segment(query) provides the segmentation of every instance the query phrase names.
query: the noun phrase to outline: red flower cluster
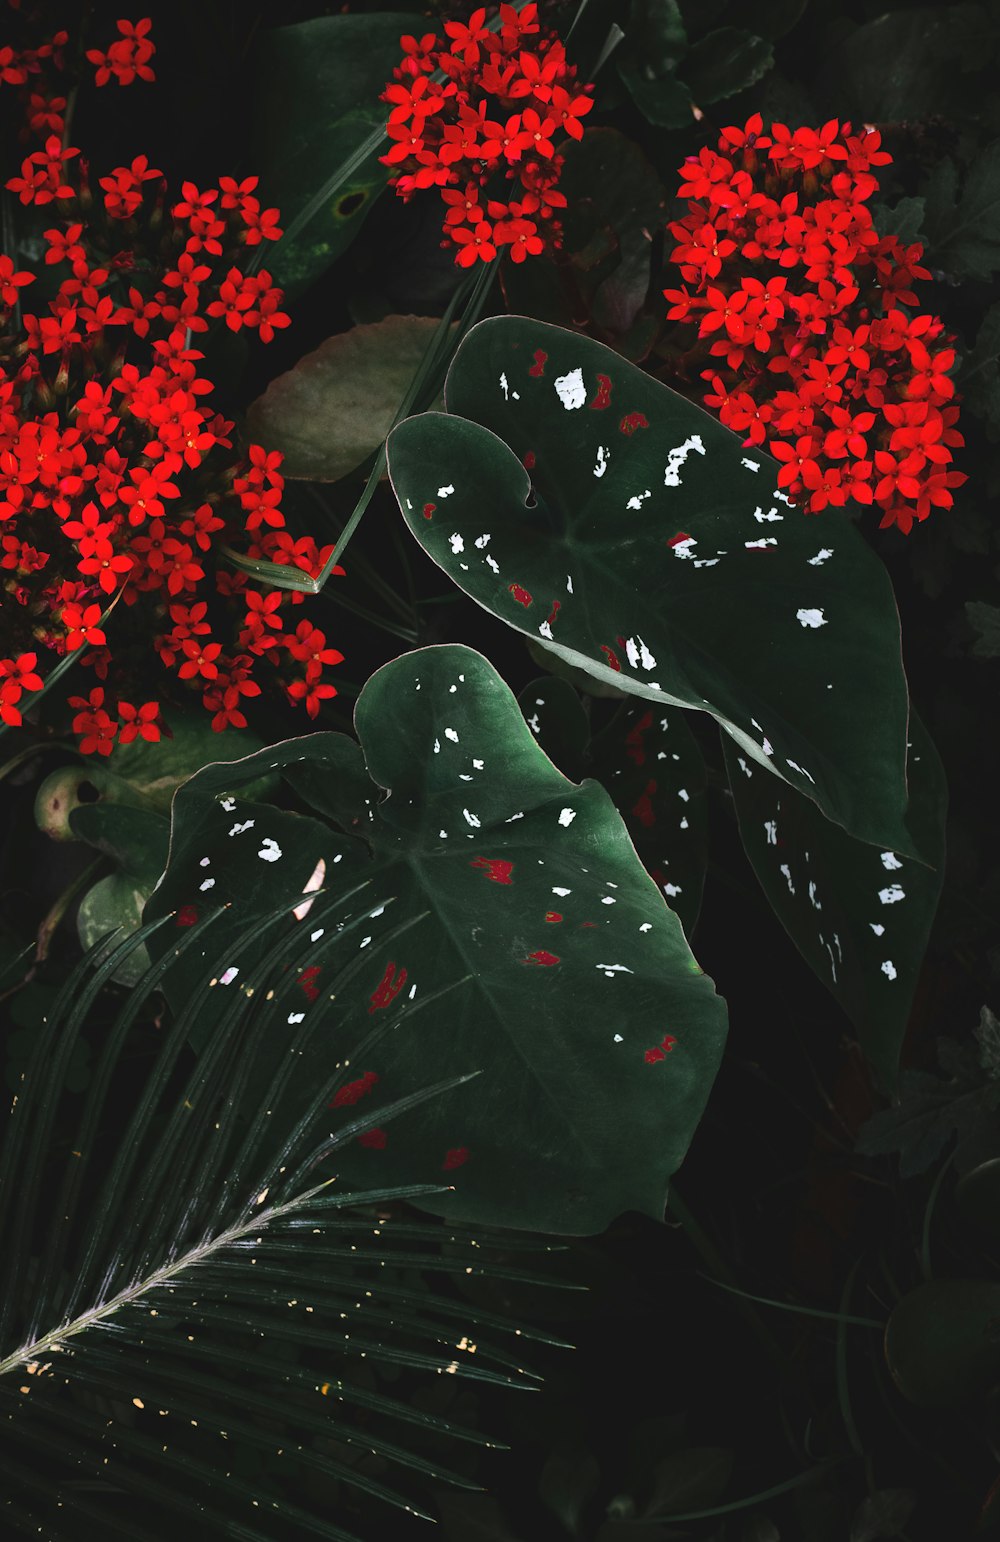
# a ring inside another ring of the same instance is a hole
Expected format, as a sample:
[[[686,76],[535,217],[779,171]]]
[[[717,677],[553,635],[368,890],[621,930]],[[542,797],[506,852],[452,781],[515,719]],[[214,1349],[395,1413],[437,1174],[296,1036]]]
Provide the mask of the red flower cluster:
[[[590,96],[576,90],[576,68],[567,64],[564,46],[554,34],[541,34],[535,3],[520,10],[502,3],[495,31],[486,25],[486,8],[476,9],[466,23],[445,22],[446,42],[433,33],[400,39],[404,57],[382,97],[390,106],[387,132],[394,144],[382,161],[393,169],[392,185],[405,200],[421,189],[437,186],[447,207],[443,235],[456,247],[455,262],[464,267],[495,258],[500,247],[508,247],[515,263],[561,243],[561,228],[557,212],[567,201],[556,189],[563,162],[554,145],[561,133],[580,140],[583,132],[580,121],[593,106]],[[514,197],[499,198],[504,182],[515,182]]]
[[[891,161],[874,129],[856,135],[833,119],[819,130],[774,124],[765,136],[760,115],[752,116],[743,129],[725,128],[715,151],[705,148],[681,167],[679,196],[688,200],[686,216],[668,226],[679,243],[671,255],[684,280],[683,288],[665,290],[671,320],[698,322],[698,338],[711,340],[706,352],[721,362],[701,373],[712,389],[703,398],[727,426],[746,435],[746,445],[765,445],[782,464],[778,481],[808,514],[852,500],[880,508],[882,528],[895,525],[906,533],[935,507],[947,508],[965,475],[950,469],[953,447],[963,445],[951,371],[955,356],[940,319],[904,309],[918,304],[913,281],[928,278],[919,244],[904,246],[896,236],[878,237],[866,204],[879,185],[873,170]]]
[[[151,18],[144,18],[135,23],[120,19],[116,23],[120,38],[111,43],[106,51],[95,49],[87,50],[86,59],[96,67],[95,81],[98,87],[105,85],[114,76],[122,86],[129,85],[137,78],[150,83],[156,78],[148,63],[155,52],[155,47],[148,35],[152,27]]]
[[[176,703],[195,692],[218,730],[246,726],[245,699],[260,695],[259,666],[270,664],[290,703],[302,703],[313,718],[335,690],[321,675],[343,657],[310,622],[285,621],[284,611],[305,599],[299,592],[253,587],[246,576],[216,562],[217,541],[246,542],[248,555],[316,573],[331,553],[307,536],[297,539],[284,527],[281,456],[251,444],[245,456],[233,455],[232,425],[212,405],[213,384],[197,372],[202,355],[190,341],[224,320],[230,329],[253,328],[265,342],[289,320],[266,270],[247,278],[233,262],[242,248],[280,237],[277,209],[260,210],[254,177],[202,191],[186,182],[182,199],[166,212],[163,176],[142,155],[99,180],[104,199],[93,198],[82,163],[74,162],[78,185],[66,180],[65,162],[77,154],[53,136],[9,183],[27,204],[63,203],[67,220],[46,232],[46,264],[69,269],[41,314],[16,315],[32,278],[0,254],[0,716],[7,725],[20,725],[23,693],[42,688],[40,659],[76,651],[103,683],[70,699],[82,752],[108,754],[115,743],[159,739],[163,724],[158,700],[146,701],[150,642],[168,674],[162,694]],[[148,27],[119,24],[125,40],[108,51],[113,73],[146,69]],[[117,593],[122,601],[111,624],[102,619]]]

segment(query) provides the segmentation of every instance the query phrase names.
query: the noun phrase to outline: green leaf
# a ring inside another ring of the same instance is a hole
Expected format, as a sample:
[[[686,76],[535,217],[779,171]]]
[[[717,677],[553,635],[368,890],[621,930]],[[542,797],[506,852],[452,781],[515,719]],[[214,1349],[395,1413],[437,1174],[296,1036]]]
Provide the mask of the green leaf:
[[[650,284],[653,235],[663,225],[666,198],[657,173],[638,146],[612,127],[588,129],[579,142],[569,141],[563,149],[565,162],[559,185],[568,200],[560,252],[518,265],[510,264],[501,272],[509,308],[562,325],[589,328],[632,358],[646,351],[652,338],[651,318],[639,318]]]
[[[322,482],[334,482],[359,467],[382,442],[438,328],[437,317],[390,316],[378,322],[360,325],[330,338],[275,380],[248,410],[247,433],[285,456],[284,476]]]
[[[873,204],[871,209],[874,226],[880,236],[895,235],[905,244],[924,241],[923,228],[927,203],[923,197],[902,197],[891,207],[885,204]]]
[[[895,1085],[899,1055],[943,881],[946,784],[938,753],[916,714],[910,714],[911,747],[907,766],[910,797],[906,820],[919,861],[852,840],[822,816],[814,804],[752,767],[732,744],[724,744],[727,766],[744,848],[771,905],[803,957],[855,1024],[863,1048],[884,1087]]]
[[[683,66],[684,80],[696,104],[710,104],[734,95],[759,81],[773,65],[773,50],[770,42],[740,28],[722,27],[704,37],[689,50]]]
[[[968,622],[977,635],[972,647],[972,652],[975,656],[990,658],[1000,657],[1000,607],[977,601],[968,601],[965,605],[965,611]]]
[[[936,5],[890,10],[861,26],[846,28],[824,52],[821,65],[822,102],[840,117],[857,121],[909,122],[934,115],[969,117],[982,111],[982,94],[978,84],[962,78],[994,53],[997,29],[984,5],[961,3],[943,7]]]
[[[899,1154],[900,1177],[909,1178],[927,1170],[953,1140],[957,1140],[951,1159],[958,1174],[964,1174],[999,1154],[996,1115],[1000,1102],[1000,1085],[994,1070],[996,1020],[984,1005],[979,1025],[973,1032],[977,1047],[945,1037],[937,1041],[938,1061],[948,1080],[924,1071],[904,1070],[900,1076],[899,1092],[893,1106],[874,1114],[860,1129],[855,1148],[864,1155]]]
[[[633,695],[711,712],[749,756],[815,801],[825,814],[859,838],[899,851],[913,851],[904,820],[907,699],[896,607],[886,570],[844,518],[806,519],[776,487],[776,465],[702,410],[591,340],[517,316],[482,321],[459,348],[446,384],[447,414],[425,414],[400,424],[387,442],[390,474],[406,523],[429,555],[483,607],[561,657]]]
[[[250,729],[230,729],[221,734],[214,731],[207,714],[189,714],[170,711],[170,734],[153,743],[138,737],[126,745],[115,745],[100,770],[124,782],[149,806],[163,813],[168,813],[173,794],[179,784],[206,764],[240,759],[261,747],[262,739]],[[267,786],[265,781],[255,792],[255,796],[266,796]],[[136,801],[123,793],[119,800]]]
[[[705,1446],[688,1448],[670,1453],[656,1464],[653,1477],[653,1492],[644,1513],[648,1516],[668,1516],[672,1513],[709,1507],[719,1503],[725,1498],[734,1463],[733,1452],[725,1448]]]
[[[957,382],[964,398],[964,405],[984,419],[990,438],[1000,438],[1000,300],[987,310],[981,321],[974,348],[962,363]]]
[[[585,1448],[563,1441],[551,1452],[542,1469],[538,1481],[538,1492],[543,1503],[559,1522],[564,1531],[572,1537],[580,1536],[580,1528],[587,1505],[599,1490],[601,1474],[600,1466],[592,1452]]]
[[[1000,146],[1000,141],[984,149],[972,163],[965,175],[959,193],[957,172],[953,162],[947,159],[938,166],[923,190],[926,206],[927,255],[932,265],[962,278],[989,279],[1000,266]]]
[[[625,42],[617,52],[617,63],[619,74],[640,111],[650,123],[669,128],[689,126],[692,121],[692,105],[690,91],[675,75],[687,51],[687,35],[677,0],[632,0]]]
[[[587,766],[590,735],[590,722],[577,691],[567,680],[546,675],[528,683],[517,697],[524,717],[537,743],[552,762],[572,781],[582,781]]]
[[[705,764],[683,711],[629,702],[593,744],[593,771],[611,793],[642,862],[681,921],[687,935],[691,935],[699,913],[707,861],[707,813]]]
[[[84,960],[37,1022],[0,1151],[0,1404],[5,1434],[2,1505],[7,1530],[67,1542],[90,1542],[94,1536],[174,1542],[180,1532],[278,1542],[291,1535],[355,1542],[338,1520],[358,1493],[422,1515],[416,1497],[383,1476],[388,1462],[421,1480],[473,1486],[438,1460],[428,1436],[490,1445],[489,1439],[380,1389],[401,1368],[513,1388],[533,1381],[512,1326],[430,1286],[428,1269],[489,1275],[495,1248],[487,1235],[400,1220],[397,1201],[421,1198],[425,1189],[411,1185],[351,1196],[314,1177],[313,1168],[339,1141],[316,1142],[301,1103],[280,1130],[271,1123],[284,1105],[285,1056],[257,1098],[247,1099],[246,1065],[257,1060],[267,1028],[250,993],[233,992],[217,1011],[212,1046],[192,1068],[185,1041],[202,1000],[184,999],[173,1022],[149,1035],[150,1000],[168,964],[150,969],[110,1024],[102,1016],[101,1051],[79,1099],[67,1105],[60,1094],[75,1083],[82,1031],[122,956],[149,939],[149,927],[100,963]],[[247,975],[282,997],[289,983],[275,977],[274,926],[284,918],[274,910],[246,933]],[[212,918],[172,938],[166,963],[207,942]],[[385,1122],[456,1083],[449,1077],[381,1110]],[[310,1090],[306,1109],[321,1110],[341,1077],[336,1067]],[[287,1055],[296,1060],[314,1028],[300,1025],[287,1035]],[[278,1137],[280,1159],[263,1150],[264,1129]],[[516,1257],[525,1244],[506,1234],[503,1255]],[[343,1141],[366,1126],[364,1118],[341,1129]],[[411,1451],[406,1426],[421,1443]]]
[[[877,1542],[881,1539],[897,1537],[902,1535],[915,1506],[917,1498],[915,1491],[900,1489],[883,1489],[870,1494],[864,1499],[853,1517],[849,1542]]]
[[[73,836],[112,858],[118,870],[99,879],[82,898],[77,915],[77,929],[81,942],[88,951],[114,931],[127,937],[141,926],[143,909],[166,864],[170,825],[162,815],[145,808],[107,802],[78,805],[68,817]],[[142,944],[123,960],[121,970],[112,977],[119,984],[135,986],[149,964],[149,955]]]
[[[1000,1346],[997,1341],[996,1325],[1000,1310],[1000,1285],[986,1280],[941,1279],[926,1282],[904,1296],[890,1315],[885,1338],[885,1356],[892,1377],[903,1396],[920,1407],[940,1409],[959,1406],[987,1392],[1000,1378]]]
[[[381,1150],[351,1147],[338,1154],[339,1181],[431,1181],[455,1184],[455,1193],[429,1202],[451,1216],[571,1233],[594,1233],[626,1207],[661,1217],[668,1177],[679,1165],[701,1113],[722,1049],[725,1007],[691,955],[678,922],[642,869],[610,798],[595,782],[574,786],[542,755],[508,688],[486,661],[466,647],[446,646],[412,652],[379,670],[363,688],[355,716],[362,749],[341,735],[320,733],[272,747],[233,766],[208,768],[181,787],[174,800],[170,862],[146,913],[149,920],[182,906],[231,905],[213,924],[211,956],[226,963],[222,975],[197,949],[166,977],[168,998],[185,997],[210,969],[215,989],[197,1024],[200,1044],[210,1044],[220,996],[243,988],[236,950],[254,918],[284,903],[288,962],[304,948],[311,973],[290,976],[293,1000],[260,1007],[270,1022],[271,1055],[284,1062],[289,1029],[314,997],[337,1000],[336,1051],[316,1038],[296,1069],[296,1086],[312,1086],[329,1074],[333,1052],[351,1062],[353,1076],[377,1075],[379,1096],[398,1096],[438,1074],[483,1072],[473,1085],[414,1112]],[[281,771],[321,818],[242,802],[242,786],[265,771]],[[364,1032],[385,1024],[388,1037],[368,1051],[356,1048]]]
[[[321,16],[295,25],[263,31],[259,37],[254,72],[253,165],[259,172],[263,197],[279,205],[285,229],[388,114],[379,96],[400,58],[399,36],[413,30],[413,16],[403,13]],[[285,239],[264,254],[264,265],[290,297],[299,293],[312,282],[350,245],[389,176],[373,151],[293,240]]]
[[[585,768],[605,785],[620,813],[641,861],[681,920],[687,935],[691,935],[699,910],[707,860],[706,774],[701,753],[682,712],[657,710],[640,703],[626,703],[609,724],[589,743],[589,720],[575,691],[565,680],[551,678],[532,681],[518,697],[524,717],[544,752],[570,777],[577,780]]]

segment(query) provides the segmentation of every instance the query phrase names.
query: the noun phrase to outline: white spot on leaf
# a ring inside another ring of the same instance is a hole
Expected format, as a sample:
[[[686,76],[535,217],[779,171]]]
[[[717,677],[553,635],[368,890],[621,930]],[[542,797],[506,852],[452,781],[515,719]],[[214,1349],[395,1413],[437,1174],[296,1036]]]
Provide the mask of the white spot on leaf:
[[[799,608],[796,613],[796,618],[804,628],[818,628],[828,623],[824,616],[822,608]]]
[[[263,838],[262,844],[257,854],[261,860],[269,862],[274,862],[278,860],[282,857],[282,851],[276,840],[272,838]]]
[[[692,434],[682,444],[670,450],[664,477],[664,486],[676,487],[681,485],[680,469],[683,465],[692,451],[704,456],[706,452],[700,435]]]
[[[565,375],[554,379],[554,388],[564,408],[570,410],[581,408],[585,403],[587,394],[583,379],[582,369],[576,368]]]
[[[901,900],[905,897],[905,892],[900,885],[895,883],[890,886],[879,891],[878,896],[882,904],[890,904],[895,903]]]
[[[577,811],[571,808],[563,808],[558,817],[559,826],[568,827],[576,817]]]

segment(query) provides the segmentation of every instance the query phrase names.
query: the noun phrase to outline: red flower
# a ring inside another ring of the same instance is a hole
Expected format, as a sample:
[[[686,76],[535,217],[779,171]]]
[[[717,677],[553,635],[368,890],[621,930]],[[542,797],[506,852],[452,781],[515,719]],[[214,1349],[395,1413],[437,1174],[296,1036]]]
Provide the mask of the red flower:
[[[704,401],[749,444],[766,446],[782,464],[777,481],[811,514],[851,500],[880,506],[883,523],[907,529],[937,507],[948,508],[962,475],[947,469],[960,442],[951,373],[956,359],[937,317],[909,314],[900,307],[917,302],[911,286],[928,272],[919,267],[920,246],[904,248],[895,237],[878,238],[866,202],[877,189],[873,168],[889,163],[875,130],[854,136],[850,125],[831,120],[819,129],[774,124],[766,137],[757,114],[742,128],[724,128],[715,151],[707,147],[680,167],[680,197],[688,200],[687,212],[669,225],[684,288],[664,290],[670,321],[697,326],[700,349],[714,365],[700,372],[707,385]],[[745,274],[748,261],[759,268],[754,277]]]
[[[127,701],[120,699],[117,708],[121,722],[119,737],[119,744],[124,745],[139,737],[148,742],[158,742],[162,736],[157,721],[160,710],[159,703],[155,701],[148,702],[137,708]]]
[[[98,604],[83,605],[76,603],[68,603],[62,607],[61,620],[66,630],[65,646],[68,651],[75,651],[86,643],[93,646],[102,645],[106,642],[105,634],[98,624],[101,618],[101,610]]]
[[[131,84],[136,78],[149,82],[156,78],[148,62],[155,52],[155,47],[148,36],[152,26],[151,18],[146,17],[135,23],[120,19],[115,23],[121,37],[110,45],[106,51],[91,49],[86,52],[87,60],[96,66],[95,82],[99,87],[107,84],[113,75],[121,86]]]
[[[95,687],[87,698],[69,697],[69,705],[77,710],[72,723],[73,731],[80,736],[80,752],[85,755],[95,753],[106,756],[111,753],[119,724],[113,720],[103,707],[104,697],[104,687]]]

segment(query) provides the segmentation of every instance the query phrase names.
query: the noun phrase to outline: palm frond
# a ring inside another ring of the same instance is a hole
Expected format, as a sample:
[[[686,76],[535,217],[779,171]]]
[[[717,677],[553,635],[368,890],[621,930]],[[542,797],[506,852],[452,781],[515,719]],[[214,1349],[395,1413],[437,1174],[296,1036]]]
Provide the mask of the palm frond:
[[[380,1027],[357,1044],[339,1043],[335,1000],[358,967],[354,958],[338,971],[334,990],[305,1008],[297,988],[306,963],[332,962],[372,908],[371,885],[344,897],[316,896],[317,913],[330,916],[329,942],[289,949],[286,904],[254,923],[166,1027],[153,1023],[155,994],[166,970],[189,948],[198,956],[221,909],[204,913],[146,973],[102,1035],[94,1076],[81,1102],[63,1092],[69,1060],[121,958],[177,917],[165,917],[111,947],[105,942],[73,972],[43,1024],[10,1112],[0,1165],[0,1415],[7,1438],[0,1460],[4,1515],[14,1532],[72,1542],[103,1536],[153,1542],[186,1534],[263,1542],[292,1535],[350,1542],[358,1505],[379,1500],[419,1516],[427,1512],[385,1473],[391,1463],[411,1482],[445,1481],[476,1488],[466,1472],[428,1453],[423,1438],[431,1431],[457,1452],[490,1439],[381,1389],[372,1367],[389,1374],[448,1375],[487,1387],[529,1388],[537,1382],[519,1350],[526,1338],[559,1344],[550,1335],[525,1333],[447,1293],[448,1275],[488,1274],[548,1283],[505,1262],[521,1245],[504,1236],[502,1266],[490,1266],[477,1228],[409,1221],[397,1207],[448,1185],[406,1185],[358,1194],[339,1193],[325,1165],[345,1143],[470,1078],[456,1077],[382,1105],[325,1132],[323,1114],[354,1060],[392,1028]],[[329,1033],[339,1057],[308,1108],[293,1106],[293,1072],[316,1033]],[[211,1038],[192,1055],[190,1037],[213,990],[221,1005]],[[277,1053],[267,1032],[281,1003],[288,1002],[288,1038]],[[331,1520],[329,1496],[311,1505],[302,1497],[330,1485],[342,1511]],[[411,1450],[398,1428],[422,1430],[420,1449]],[[436,1009],[445,990],[413,1010]],[[240,986],[220,988],[239,968]]]

